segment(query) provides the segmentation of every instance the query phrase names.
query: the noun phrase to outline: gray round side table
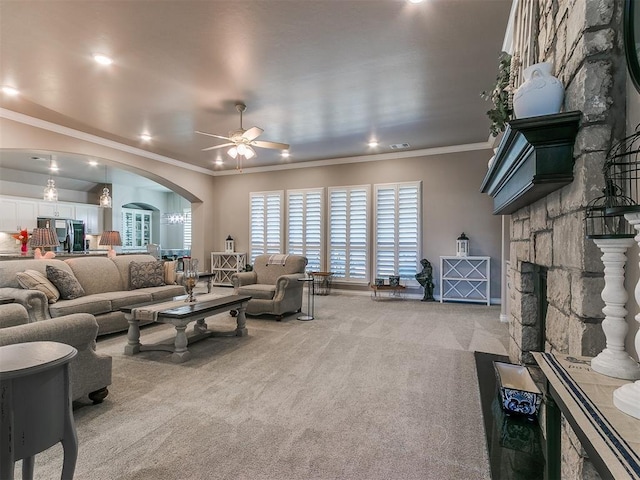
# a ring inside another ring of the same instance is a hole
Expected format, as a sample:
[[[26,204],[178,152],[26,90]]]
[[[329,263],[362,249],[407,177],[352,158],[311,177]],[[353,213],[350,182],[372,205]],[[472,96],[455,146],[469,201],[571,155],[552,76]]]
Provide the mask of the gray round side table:
[[[4,480],[12,480],[14,476],[14,462],[23,459],[22,470],[23,479],[33,479],[35,455],[61,441],[64,451],[64,457],[61,479],[73,479],[77,457],[77,438],[72,410],[72,402],[69,375],[69,363],[77,354],[77,350],[69,345],[55,342],[32,342],[4,346],[0,347],[0,478]]]

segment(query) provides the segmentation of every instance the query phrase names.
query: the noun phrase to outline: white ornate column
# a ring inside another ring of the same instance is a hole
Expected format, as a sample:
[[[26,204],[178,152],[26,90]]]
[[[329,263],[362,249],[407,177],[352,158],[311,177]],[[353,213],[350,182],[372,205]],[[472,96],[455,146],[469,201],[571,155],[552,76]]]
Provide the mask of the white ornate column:
[[[627,259],[626,250],[634,244],[634,238],[598,238],[593,240],[603,253],[602,259],[604,266],[604,279],[605,285],[601,295],[605,305],[603,311],[605,318],[601,324],[606,338],[606,348],[591,361],[591,366],[594,371],[612,377],[630,380],[640,379],[640,365],[625,351],[625,341],[628,330],[628,326],[625,319],[628,312],[625,307],[628,297],[624,284],[624,267]]]
[[[640,381],[627,384],[615,390],[613,394],[613,400],[614,404],[617,408],[625,413],[634,417],[640,419]],[[634,239],[640,246],[640,212],[638,213],[629,213],[625,214],[625,218],[639,233]],[[640,356],[640,330],[636,333],[635,340],[635,347],[636,351]],[[640,306],[640,278],[634,292],[636,301]],[[640,322],[640,313],[634,317],[637,322]]]

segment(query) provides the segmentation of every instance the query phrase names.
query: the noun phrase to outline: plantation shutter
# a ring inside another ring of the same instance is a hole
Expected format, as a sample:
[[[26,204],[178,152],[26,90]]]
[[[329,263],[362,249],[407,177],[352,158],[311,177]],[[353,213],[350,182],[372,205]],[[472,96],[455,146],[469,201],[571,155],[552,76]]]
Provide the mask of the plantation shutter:
[[[282,253],[281,230],[282,232],[282,202],[283,194],[280,190],[275,192],[252,192],[250,195],[250,263],[253,264],[257,256],[266,253]]]
[[[375,185],[375,204],[376,208],[375,221],[375,276],[385,278],[391,275],[399,275],[406,281],[413,283],[419,259],[420,235],[420,183],[404,183],[400,184]]]
[[[333,277],[345,280],[366,280],[368,276],[368,223],[367,219],[368,187],[339,187],[329,189],[329,270],[333,273]]]
[[[288,236],[287,241],[288,253],[304,255],[308,260],[307,269],[311,271],[320,271],[322,264],[323,230],[322,226],[323,218],[322,206],[323,198],[323,189],[310,189],[308,190],[293,190],[287,192],[288,200],[287,208],[288,218]]]
[[[184,217],[183,232],[183,249],[190,249],[192,241],[192,227],[191,210],[192,209],[188,208],[183,210]]]

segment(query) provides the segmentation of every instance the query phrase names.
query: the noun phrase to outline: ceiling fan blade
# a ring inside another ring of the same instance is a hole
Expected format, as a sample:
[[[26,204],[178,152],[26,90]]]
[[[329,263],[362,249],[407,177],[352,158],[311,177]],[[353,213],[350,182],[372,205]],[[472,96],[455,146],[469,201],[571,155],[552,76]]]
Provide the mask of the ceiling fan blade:
[[[259,136],[263,133],[263,129],[254,126],[249,129],[243,133],[242,137],[249,141],[249,142],[253,140]]]
[[[263,148],[277,149],[284,150],[289,149],[290,146],[288,144],[276,142],[266,141],[254,141],[250,143],[250,145]]]
[[[203,149],[201,150],[204,151],[208,151],[212,150],[229,146],[236,145],[233,143],[225,143],[223,144],[214,146]]]
[[[199,131],[195,131],[195,133],[196,133],[212,137],[228,140],[230,140],[230,138],[228,137],[217,135]]]

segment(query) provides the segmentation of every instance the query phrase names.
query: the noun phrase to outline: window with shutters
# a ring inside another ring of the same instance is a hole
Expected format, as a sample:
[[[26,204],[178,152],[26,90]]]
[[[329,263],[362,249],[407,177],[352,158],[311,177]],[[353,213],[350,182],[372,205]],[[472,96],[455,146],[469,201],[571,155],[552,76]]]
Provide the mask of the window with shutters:
[[[186,207],[183,211],[184,218],[183,231],[183,249],[190,249],[192,241],[192,230],[191,209]]]
[[[416,284],[414,276],[419,263],[421,230],[420,225],[421,211],[421,182],[412,182],[410,183],[386,184],[374,185],[375,198],[374,203],[374,236],[375,240],[374,251],[374,276],[386,278],[390,275],[400,275],[406,284]]]
[[[287,252],[291,254],[298,254],[306,256],[308,260],[306,269],[310,271],[321,271],[323,263],[323,188],[318,189],[287,190]]]
[[[369,186],[349,186],[347,187],[333,187],[328,189],[328,213],[329,271],[333,273],[333,278],[344,281],[365,282],[369,279],[368,256],[369,237],[368,218],[368,207],[370,190]]]
[[[261,254],[270,253],[283,253],[282,236],[282,225],[283,191],[274,191],[272,192],[250,192],[250,263],[253,264],[256,257]]]

